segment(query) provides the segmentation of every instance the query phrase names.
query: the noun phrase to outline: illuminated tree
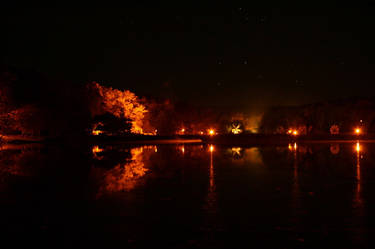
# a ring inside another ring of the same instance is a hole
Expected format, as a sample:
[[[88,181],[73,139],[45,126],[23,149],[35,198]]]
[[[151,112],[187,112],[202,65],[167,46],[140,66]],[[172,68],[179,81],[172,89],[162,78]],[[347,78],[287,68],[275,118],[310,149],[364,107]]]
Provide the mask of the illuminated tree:
[[[122,91],[120,90],[102,86],[97,83],[98,82],[94,82],[89,84],[88,88],[96,93],[91,102],[93,106],[94,111],[93,112],[94,116],[98,114],[110,113],[116,117],[124,119],[130,120],[132,125],[131,130],[132,133],[143,133],[143,122],[144,116],[147,111],[144,105],[140,103],[138,97],[133,93],[127,90]]]

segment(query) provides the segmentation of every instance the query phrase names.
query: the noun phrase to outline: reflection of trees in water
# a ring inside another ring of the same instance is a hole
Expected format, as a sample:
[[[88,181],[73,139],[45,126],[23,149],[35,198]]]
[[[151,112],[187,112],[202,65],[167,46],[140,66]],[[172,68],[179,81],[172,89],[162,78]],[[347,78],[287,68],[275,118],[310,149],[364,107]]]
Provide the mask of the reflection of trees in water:
[[[240,164],[244,163],[248,163],[256,165],[262,165],[263,163],[262,155],[261,154],[258,147],[245,148],[243,147],[232,147],[227,149],[227,156],[229,152],[229,156],[230,155],[232,159],[232,163]]]
[[[40,152],[40,146],[30,146],[14,145],[8,144],[10,145],[4,145],[0,147],[0,182],[3,184],[9,180],[13,176],[29,176],[33,175],[38,168],[42,165],[45,158]]]
[[[8,175],[15,175],[24,176],[30,174],[33,168],[29,166],[33,165],[39,165],[41,160],[40,153],[40,149],[36,146],[28,146],[8,145],[4,145],[0,147],[0,174],[2,177]]]
[[[115,150],[111,147],[93,151],[93,157],[98,160],[98,153],[100,153],[100,158],[99,165],[106,167],[104,168],[94,167],[94,173],[99,179],[99,196],[106,193],[125,191],[129,191],[135,188],[139,182],[146,174],[148,170],[145,166],[145,161],[147,161],[151,153],[157,153],[157,149],[156,146],[142,146],[144,147],[139,147],[121,150]],[[113,166],[108,169],[111,164],[116,166]]]
[[[106,191],[114,192],[119,191],[130,190],[134,188],[139,178],[143,177],[148,170],[144,167],[143,157],[142,156],[143,152],[143,148],[142,147],[138,148],[134,148],[130,150],[132,157],[130,162],[125,164],[118,164],[112,169],[106,172],[104,178],[104,182],[105,186],[104,187]]]

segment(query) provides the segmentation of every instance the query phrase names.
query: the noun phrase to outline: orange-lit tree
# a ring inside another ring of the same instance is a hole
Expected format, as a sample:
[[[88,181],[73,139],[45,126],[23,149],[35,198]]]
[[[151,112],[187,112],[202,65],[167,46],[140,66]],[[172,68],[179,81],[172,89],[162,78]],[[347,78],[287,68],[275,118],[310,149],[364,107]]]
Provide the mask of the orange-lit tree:
[[[92,116],[102,115],[103,114],[108,113],[118,118],[126,121],[130,120],[131,124],[131,132],[141,134],[143,133],[143,121],[145,114],[147,111],[144,105],[140,103],[138,97],[133,93],[127,90],[122,91],[120,90],[102,86],[96,82],[92,82],[92,83],[88,85],[89,91],[91,94],[92,99],[90,100],[91,110]]]

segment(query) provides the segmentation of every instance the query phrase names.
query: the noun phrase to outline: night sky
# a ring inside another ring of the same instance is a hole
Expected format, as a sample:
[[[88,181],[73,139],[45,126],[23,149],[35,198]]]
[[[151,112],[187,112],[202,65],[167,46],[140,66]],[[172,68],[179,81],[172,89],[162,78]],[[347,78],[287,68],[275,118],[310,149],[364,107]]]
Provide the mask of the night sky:
[[[374,5],[342,6],[292,6],[278,7],[213,6],[149,7],[67,9],[1,8],[1,64],[34,70],[43,74],[50,79],[62,79],[80,84],[94,80],[109,86],[122,89],[129,89],[141,96],[166,97],[203,105],[253,110],[276,104],[301,104],[354,96],[375,96],[371,86],[375,81],[375,43],[374,30],[375,24]]]

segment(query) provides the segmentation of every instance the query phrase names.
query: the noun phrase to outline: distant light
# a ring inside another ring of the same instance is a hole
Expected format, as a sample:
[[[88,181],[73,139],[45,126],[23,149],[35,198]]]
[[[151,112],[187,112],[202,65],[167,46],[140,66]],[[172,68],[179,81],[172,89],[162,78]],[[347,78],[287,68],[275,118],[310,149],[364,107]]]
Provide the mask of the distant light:
[[[298,130],[294,129],[289,129],[287,132],[287,134],[294,135],[292,136],[297,136],[298,134]]]
[[[297,143],[294,143],[294,149],[296,152],[297,148]]]
[[[209,133],[210,136],[215,135],[215,131],[212,129],[210,129],[208,133]]]
[[[94,135],[98,135],[102,133],[104,133],[100,130],[92,130],[92,134]]]
[[[361,129],[360,128],[356,128],[355,131],[355,132],[358,136],[361,132]]]
[[[239,124],[231,126],[233,127],[231,131],[232,131],[233,134],[238,134],[242,133],[242,129],[241,129]]]
[[[205,133],[202,131],[200,131],[200,134],[203,135]]]
[[[93,153],[98,153],[103,151],[103,149],[99,148],[99,145],[98,147],[97,145],[93,147],[92,150]]]

